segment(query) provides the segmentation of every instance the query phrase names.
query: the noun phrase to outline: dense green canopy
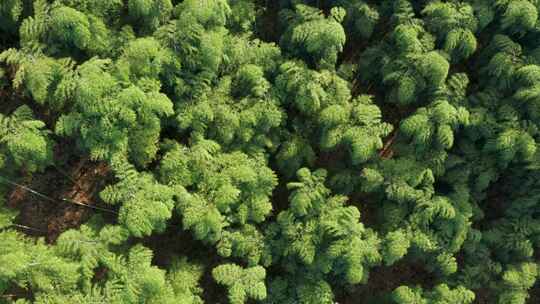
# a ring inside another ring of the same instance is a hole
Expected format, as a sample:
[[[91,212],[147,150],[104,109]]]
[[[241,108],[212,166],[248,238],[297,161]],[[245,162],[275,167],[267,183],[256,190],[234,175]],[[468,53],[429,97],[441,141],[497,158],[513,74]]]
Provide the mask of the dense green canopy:
[[[540,303],[540,79],[540,0],[59,0],[0,0],[0,304],[126,303],[187,304],[217,303],[316,304],[350,303],[405,304]]]

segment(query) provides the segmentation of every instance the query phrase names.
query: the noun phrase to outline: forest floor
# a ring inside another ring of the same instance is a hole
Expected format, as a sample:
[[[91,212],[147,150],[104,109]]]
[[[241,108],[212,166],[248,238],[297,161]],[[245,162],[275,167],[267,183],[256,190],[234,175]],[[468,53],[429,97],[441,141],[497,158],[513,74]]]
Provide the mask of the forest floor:
[[[106,164],[94,162],[87,159],[82,159],[75,157],[66,160],[56,156],[55,162],[62,165],[50,167],[40,174],[34,174],[32,178],[22,179],[17,185],[11,184],[12,190],[8,197],[7,206],[18,210],[19,214],[15,222],[26,234],[38,237],[44,237],[48,243],[53,243],[61,233],[71,228],[77,228],[89,218],[94,212],[93,208],[111,208],[109,207],[98,207],[98,193],[105,185],[110,176],[110,171]],[[67,145],[58,145],[55,155],[63,155],[59,150],[71,146]]]

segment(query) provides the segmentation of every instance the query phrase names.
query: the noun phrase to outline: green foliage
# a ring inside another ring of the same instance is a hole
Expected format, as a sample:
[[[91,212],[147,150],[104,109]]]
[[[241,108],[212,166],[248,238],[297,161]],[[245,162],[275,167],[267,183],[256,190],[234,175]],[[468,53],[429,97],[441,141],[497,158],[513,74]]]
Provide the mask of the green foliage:
[[[191,263],[184,257],[175,259],[172,264],[167,273],[167,279],[170,283],[174,293],[175,294],[174,303],[187,304],[202,304],[204,303],[201,297],[202,289],[199,285],[199,281],[203,274],[203,267],[199,264]]]
[[[7,116],[0,114],[0,168],[7,167],[7,169],[22,168],[29,172],[41,171],[53,163],[53,142],[49,136],[51,132],[45,128],[45,123],[35,119],[31,109],[24,104]]]
[[[127,83],[131,82],[136,83],[140,80],[147,78],[158,79],[161,73],[164,72],[165,66],[173,59],[170,59],[170,54],[161,47],[158,41],[153,38],[139,38],[131,41],[126,45],[121,55],[116,64],[119,76],[121,80]]]
[[[234,12],[227,21],[228,28],[233,32],[239,33],[244,32],[250,32],[255,30],[255,24],[262,13],[263,9],[257,6],[255,0],[231,0],[227,2],[229,2],[231,10]]]
[[[305,59],[321,69],[334,69],[337,61],[338,53],[342,51],[347,37],[341,24],[346,13],[344,9],[340,8],[333,8],[329,17],[325,17],[321,12],[314,8],[303,5],[297,5],[294,11],[283,11],[283,18],[287,20],[287,29],[281,38],[280,45],[294,56]]]
[[[367,162],[383,145],[382,138],[390,134],[392,127],[390,124],[382,122],[382,114],[380,110],[372,101],[372,97],[367,95],[361,95],[347,105],[333,105],[326,108],[320,112],[319,120],[322,130],[320,145],[322,149],[331,149],[341,145],[349,146],[352,163],[357,164]]]
[[[53,9],[50,16],[51,21],[50,26],[50,31],[51,39],[58,41],[58,43],[67,47],[75,47],[81,49],[85,49],[90,44],[91,38],[90,23],[87,16],[83,13],[68,7],[58,7],[60,8]]]
[[[414,144],[421,150],[429,146],[433,145],[437,148],[442,149],[449,149],[453,146],[454,140],[454,130],[461,125],[467,125],[469,114],[465,108],[461,107],[456,108],[444,100],[437,100],[427,108],[419,108],[416,113],[403,121],[400,128],[404,135],[412,138]]]
[[[79,276],[76,263],[70,262],[54,254],[54,249],[50,248],[41,240],[34,244],[31,240],[27,240],[24,236],[14,231],[9,230],[0,232],[0,238],[1,242],[0,249],[0,292],[4,293],[9,288],[14,285],[35,290],[37,292],[52,292],[56,290],[68,290],[76,287]]]
[[[171,218],[174,205],[173,196],[174,192],[171,188],[157,183],[151,175],[147,173],[139,173],[128,163],[124,160],[115,158],[112,162],[113,170],[115,170],[117,177],[120,180],[117,184],[108,186],[99,194],[106,203],[113,204],[123,203],[119,211],[118,220],[120,224],[124,226],[135,237],[149,236],[154,231],[159,232],[163,232],[167,226],[166,221]]]
[[[366,81],[380,81],[392,90],[387,96],[388,101],[404,105],[418,103],[417,98],[425,94],[433,94],[446,80],[449,70],[449,62],[441,52],[434,50],[435,44],[435,38],[420,25],[413,22],[398,24],[389,36],[379,44],[367,49],[359,65],[360,71],[376,69],[374,73],[370,73],[362,76]]]
[[[289,176],[302,165],[302,161],[311,162],[310,147],[302,142],[316,141],[311,148],[317,147],[324,151],[335,150],[341,146],[347,146],[352,164],[358,164],[369,161],[383,145],[381,138],[388,135],[392,130],[392,126],[382,121],[382,115],[380,109],[374,104],[371,96],[363,95],[351,100],[351,93],[346,81],[334,73],[329,71],[315,72],[296,62],[286,62],[281,67],[281,73],[277,78],[278,95],[284,104],[300,114],[292,117],[293,126],[303,136],[289,138],[282,146],[278,155],[279,165]]]
[[[24,5],[22,0],[9,0],[3,1],[0,5],[0,21],[0,30],[4,32],[12,33],[12,32],[16,31],[18,22],[19,22],[22,16],[23,10],[23,5]]]
[[[156,29],[161,24],[165,23],[169,19],[173,9],[173,6],[170,0],[129,0],[127,5],[129,17],[136,23],[140,25],[142,30],[146,30],[151,31]]]
[[[346,104],[352,96],[347,82],[336,74],[329,71],[325,71],[319,72],[309,69],[301,62],[289,61],[280,66],[280,74],[275,81],[280,94],[286,103],[291,103],[301,114],[308,115],[313,115],[317,113],[321,110],[333,104]]]
[[[76,80],[74,96],[74,104],[70,112],[61,116],[56,125],[56,133],[65,136],[77,136],[79,145],[85,150],[89,151],[92,158],[109,160],[118,155],[127,155],[138,164],[142,165],[152,160],[157,152],[157,142],[160,130],[160,117],[171,115],[173,111],[171,102],[167,96],[159,92],[159,82],[147,78],[137,86],[132,84],[125,87],[109,73],[110,61],[98,59],[93,59],[78,67],[78,76]]]
[[[282,60],[281,52],[280,48],[273,43],[264,42],[258,39],[254,39],[250,36],[246,35],[237,35],[233,36],[228,36],[226,41],[225,56],[226,63],[221,67],[224,73],[234,75],[234,72],[237,72],[239,68],[245,65],[254,65],[260,67],[266,75],[271,75],[275,74]]]
[[[218,266],[212,270],[212,275],[216,282],[227,287],[228,291],[228,299],[231,304],[240,304],[245,303],[248,298],[256,300],[264,300],[267,295],[266,289],[264,281],[267,273],[263,267],[257,266],[245,269],[235,264],[224,264],[219,266]]]
[[[316,278],[324,278],[324,276],[337,275],[349,284],[365,283],[368,278],[368,267],[377,264],[382,260],[378,250],[380,241],[375,233],[359,222],[360,214],[357,208],[353,206],[344,206],[347,198],[343,196],[332,196],[329,189],[324,186],[327,171],[319,170],[312,173],[306,167],[297,171],[299,182],[291,182],[286,186],[292,191],[289,197],[290,205],[288,209],[279,213],[276,222],[270,226],[267,236],[271,238],[275,261],[285,266],[288,272],[301,276],[308,274]]]
[[[536,4],[532,1],[522,0],[516,1],[500,1],[501,10],[504,6],[504,12],[502,15],[503,17],[501,21],[501,28],[510,32],[515,33],[522,33],[535,27],[537,22],[538,16],[538,12]]]
[[[59,255],[66,259],[76,262],[79,268],[81,289],[74,289],[67,292],[40,293],[37,298],[37,303],[63,303],[67,301],[82,301],[79,303],[94,303],[91,301],[104,301],[108,303],[168,303],[199,304],[203,303],[200,297],[201,289],[197,284],[202,274],[202,269],[200,265],[191,263],[185,258],[175,258],[167,272],[151,265],[152,251],[140,245],[129,247],[125,243],[129,235],[127,230],[119,226],[104,225],[101,218],[94,217],[78,230],[70,230],[62,234],[58,240],[57,250]],[[96,280],[95,274],[101,271],[106,274],[102,282]]]
[[[63,54],[65,53],[77,55],[85,54],[92,55],[105,54],[110,40],[110,33],[107,28],[102,19],[90,14],[86,14],[72,7],[64,6],[59,3],[49,4],[43,0],[38,0],[33,3],[34,15],[24,19],[19,30],[21,38],[21,46],[26,49],[43,51],[49,54]]]
[[[474,34],[478,26],[478,22],[474,14],[474,8],[467,3],[453,2],[445,3],[436,1],[430,3],[424,8],[422,12],[426,17],[426,25],[427,29],[434,32],[442,43],[443,49],[454,58],[461,59],[465,59],[471,56],[475,51],[477,47],[477,41]]]
[[[475,298],[474,293],[460,285],[454,289],[449,288],[446,284],[441,284],[434,287],[432,291],[424,292],[420,287],[412,288],[405,286],[398,287],[393,293],[393,299],[396,304],[422,304],[441,303],[469,304],[473,302]]]
[[[160,294],[166,291],[165,272],[155,266],[151,266],[152,256],[152,251],[140,245],[136,245],[130,249],[127,255],[116,259],[111,266],[113,280],[119,280],[123,286],[122,291],[119,295],[120,299],[125,303],[144,302],[150,302],[159,303]]]
[[[177,120],[181,129],[191,131],[191,137],[203,136],[217,141],[225,148],[236,148],[250,154],[260,153],[266,148],[275,149],[279,140],[277,128],[282,124],[284,113],[279,107],[277,100],[268,94],[269,84],[259,67],[252,65],[245,65],[238,70],[234,78],[223,78],[215,90],[199,97],[191,102],[187,102],[179,106]]]
[[[73,71],[74,63],[71,59],[54,59],[50,57],[40,55],[36,57],[32,54],[19,51],[15,49],[9,49],[0,54],[0,60],[12,66],[16,67],[17,70],[13,79],[13,86],[18,89],[23,89],[36,102],[41,105],[46,104],[54,110],[59,110],[63,108],[68,101],[73,93],[74,87],[74,75]]]
[[[293,176],[296,172],[296,170],[300,168],[305,164],[311,166],[315,162],[316,155],[309,142],[301,136],[297,135],[293,135],[285,142],[281,146],[279,151],[276,156],[278,169],[288,177]]]
[[[234,88],[235,92],[232,94],[236,96],[240,96],[244,95],[247,96],[251,95],[255,97],[261,97],[265,95],[268,91],[270,87],[269,83],[264,77],[264,71],[259,67],[255,65],[250,64],[241,67],[238,71],[235,77],[234,82]]]
[[[213,91],[203,89],[193,98],[178,104],[176,120],[180,129],[190,133],[190,137],[202,136],[216,141],[226,149],[238,149],[251,155],[264,153],[266,149],[273,151],[277,148],[280,140],[278,127],[282,126],[285,116],[276,99],[270,91],[269,75],[275,72],[280,58],[279,48],[272,44],[248,40],[247,36],[229,36],[224,40],[223,61],[214,68],[220,69],[224,75],[215,85]],[[208,79],[202,83],[206,88]]]
[[[503,162],[508,162],[516,158],[523,160],[531,159],[534,155],[536,151],[536,145],[532,137],[527,132],[509,129],[498,135],[496,139],[489,143],[487,147],[488,151],[495,151]]]
[[[186,0],[176,8],[180,12],[179,16],[183,13],[189,14],[193,16],[195,20],[206,28],[210,28],[222,26],[226,24],[228,16],[232,12],[226,0],[202,0],[204,1]]]
[[[346,13],[344,21],[345,29],[354,37],[358,37],[364,39],[370,38],[374,31],[377,24],[380,20],[380,13],[375,6],[367,4],[366,1],[346,0],[339,0],[334,2],[345,9]]]
[[[233,256],[246,258],[250,264],[257,264],[261,258],[264,247],[261,233],[255,225],[264,221],[270,214],[272,206],[268,198],[277,183],[275,175],[266,165],[263,159],[250,157],[240,152],[226,153],[220,151],[220,147],[217,143],[207,140],[201,140],[188,147],[172,142],[162,161],[159,172],[161,181],[175,189],[177,200],[177,209],[182,218],[184,229],[192,231],[195,238],[210,244],[216,244],[219,254],[226,257]]]
[[[224,58],[224,37],[228,31],[224,27],[230,14],[230,8],[225,0],[207,0],[203,1],[189,0],[181,3],[175,9],[176,19],[169,20],[169,22],[156,30],[155,35],[162,45],[166,45],[173,50],[174,58],[181,58],[183,69],[179,69],[179,59],[173,61],[172,69],[164,82],[179,96],[197,96],[208,89],[217,76],[218,70]]]
[[[386,236],[382,251],[383,258],[386,265],[391,265],[405,256],[410,246],[410,239],[404,231],[400,230],[389,232]]]
[[[380,210],[381,218],[381,228],[388,232],[384,240],[383,257],[387,264],[391,264],[404,255],[410,253],[417,258],[428,259],[433,270],[447,275],[456,272],[456,263],[453,255],[459,251],[466,239],[470,229],[473,206],[469,201],[468,193],[457,187],[446,196],[437,195],[434,186],[435,178],[432,170],[414,160],[403,158],[399,158],[391,160],[383,160],[374,167],[364,168],[361,180],[361,184],[363,191],[377,194],[383,203]]]
[[[5,85],[6,87],[8,83],[8,80],[6,78],[6,73],[4,69],[2,68],[0,68],[0,89],[4,89]]]
[[[104,18],[108,21],[113,18],[118,16],[121,13],[118,11],[122,10],[123,2],[122,0],[111,0],[107,1],[97,0],[58,0],[57,2],[62,4],[66,6],[74,8],[82,12],[85,12],[93,15],[97,17]]]
[[[508,270],[504,271],[503,278],[504,285],[508,288],[500,294],[498,303],[506,303],[517,304],[526,303],[528,296],[527,289],[533,286],[538,274],[538,266],[534,263],[525,263],[518,265],[511,265]]]
[[[287,278],[277,277],[268,285],[268,298],[264,303],[272,304],[277,303],[291,304],[295,303],[308,304],[331,304],[335,303],[331,286],[324,280],[318,279],[303,275],[296,277],[288,276]]]
[[[92,282],[96,269],[101,265],[107,265],[113,256],[110,251],[110,247],[121,244],[126,241],[129,235],[127,230],[119,226],[104,226],[102,217],[94,217],[77,230],[69,230],[60,235],[57,241],[57,245],[55,249],[58,253],[61,256],[78,262],[78,271],[81,277],[79,279],[84,291],[89,292],[92,288]]]

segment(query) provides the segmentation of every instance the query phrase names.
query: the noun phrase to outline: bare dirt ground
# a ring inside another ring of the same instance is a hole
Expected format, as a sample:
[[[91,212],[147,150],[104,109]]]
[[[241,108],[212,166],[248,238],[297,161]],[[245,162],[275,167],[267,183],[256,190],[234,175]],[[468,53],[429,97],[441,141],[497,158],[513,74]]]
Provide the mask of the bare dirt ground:
[[[23,230],[28,235],[45,237],[48,243],[53,243],[62,232],[79,226],[93,214],[94,210],[83,205],[95,206],[99,201],[98,193],[104,186],[110,172],[109,168],[103,163],[93,162],[86,159],[72,159],[60,167],[50,167],[43,173],[35,174],[30,178],[25,178],[17,183],[25,187],[13,186],[8,198],[8,206],[20,211],[19,215],[16,220],[17,224],[33,228]],[[43,196],[33,193],[29,189],[45,195]]]

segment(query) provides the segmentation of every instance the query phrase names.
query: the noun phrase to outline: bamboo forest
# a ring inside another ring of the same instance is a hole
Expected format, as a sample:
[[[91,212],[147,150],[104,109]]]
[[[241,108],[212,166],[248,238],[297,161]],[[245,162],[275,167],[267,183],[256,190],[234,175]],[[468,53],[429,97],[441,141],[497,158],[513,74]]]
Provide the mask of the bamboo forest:
[[[0,0],[0,304],[540,304],[540,0]]]

